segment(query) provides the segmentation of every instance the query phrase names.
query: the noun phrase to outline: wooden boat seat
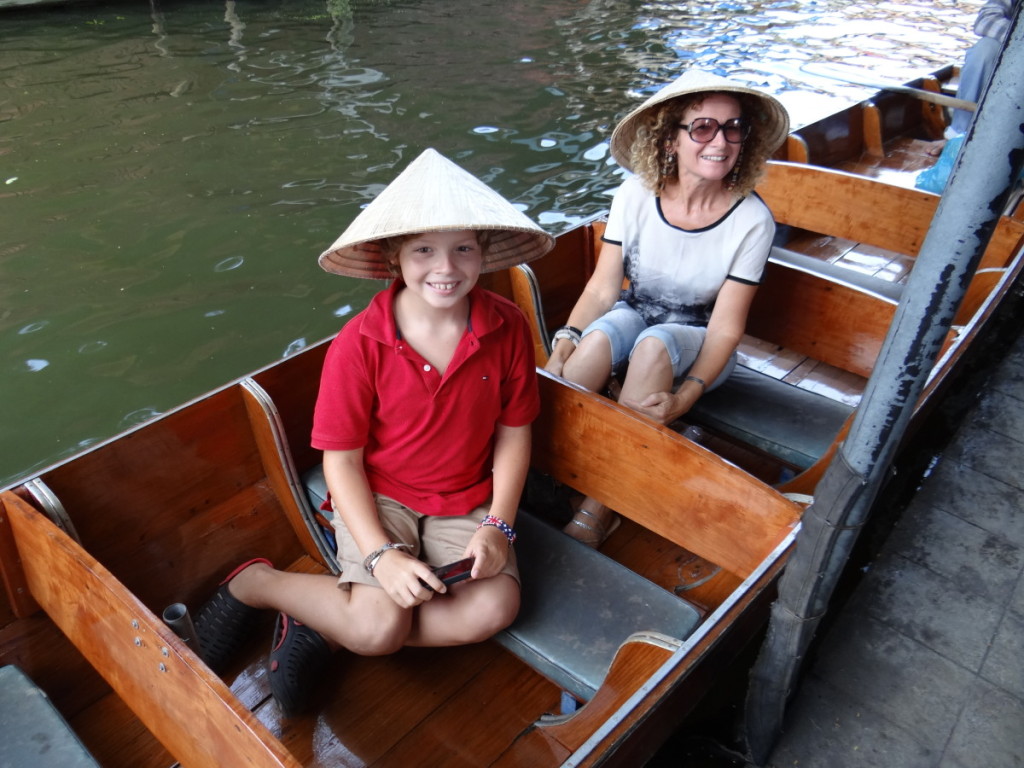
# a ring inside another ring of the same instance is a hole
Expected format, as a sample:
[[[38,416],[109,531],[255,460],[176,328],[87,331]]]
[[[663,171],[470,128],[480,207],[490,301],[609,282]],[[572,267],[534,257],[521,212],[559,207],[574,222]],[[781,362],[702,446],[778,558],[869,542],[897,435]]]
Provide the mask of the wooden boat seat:
[[[20,668],[14,665],[0,666],[0,766],[25,766],[50,765],[65,768],[99,768],[100,764],[95,760],[46,695]]]
[[[687,416],[713,430],[745,443],[802,471],[812,466],[829,448],[854,409],[850,406],[833,399],[782,381],[739,364],[726,382],[702,397]]]
[[[517,516],[516,527],[519,535],[516,548],[522,582],[522,607],[514,624],[496,636],[495,641],[580,700],[590,700],[601,685],[620,646],[639,631],[674,650],[691,634],[701,620],[700,612],[689,603],[597,551],[586,546],[523,510]],[[302,474],[310,505],[317,510],[328,495],[321,465]]]

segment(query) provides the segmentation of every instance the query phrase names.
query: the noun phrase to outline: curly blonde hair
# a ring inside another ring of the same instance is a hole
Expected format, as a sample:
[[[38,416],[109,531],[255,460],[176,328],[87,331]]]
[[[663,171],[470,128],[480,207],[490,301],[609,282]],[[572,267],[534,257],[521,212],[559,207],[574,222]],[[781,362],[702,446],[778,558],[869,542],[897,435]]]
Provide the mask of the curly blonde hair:
[[[768,136],[765,129],[768,119],[757,97],[742,93],[707,91],[678,97],[658,105],[642,115],[631,149],[631,163],[634,171],[648,189],[656,193],[660,192],[668,180],[679,177],[676,164],[666,173],[664,147],[675,138],[685,113],[693,107],[700,107],[707,98],[714,95],[725,95],[739,101],[742,116],[751,124],[751,132],[743,142],[736,168],[726,179],[725,184],[740,197],[744,197],[752,191],[764,172],[765,164],[775,150],[767,144]]]

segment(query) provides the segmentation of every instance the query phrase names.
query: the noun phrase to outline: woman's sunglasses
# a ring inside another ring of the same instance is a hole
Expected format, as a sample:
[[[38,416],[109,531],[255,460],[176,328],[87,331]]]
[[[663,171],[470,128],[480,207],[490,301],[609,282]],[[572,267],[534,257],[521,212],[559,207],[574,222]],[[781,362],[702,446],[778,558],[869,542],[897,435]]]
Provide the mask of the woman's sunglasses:
[[[712,141],[721,129],[727,142],[734,144],[740,143],[750,134],[751,126],[740,118],[731,119],[721,124],[713,118],[697,118],[689,124],[679,124],[679,128],[686,130],[690,138],[695,142],[704,144]]]

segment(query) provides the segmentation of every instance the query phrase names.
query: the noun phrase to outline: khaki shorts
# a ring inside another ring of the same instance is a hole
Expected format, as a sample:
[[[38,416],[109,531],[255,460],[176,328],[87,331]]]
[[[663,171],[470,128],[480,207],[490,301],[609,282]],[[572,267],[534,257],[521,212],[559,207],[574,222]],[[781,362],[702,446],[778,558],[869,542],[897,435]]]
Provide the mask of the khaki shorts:
[[[380,522],[392,542],[412,545],[406,551],[433,567],[447,564],[461,559],[479,524],[489,514],[489,505],[479,507],[462,516],[430,516],[421,514],[382,494],[374,494]],[[335,512],[332,522],[338,546],[337,561],[340,567],[339,586],[347,588],[354,583],[365,584],[380,587],[379,582],[363,568],[364,556],[359,550],[340,516]],[[515,553],[513,548],[502,571],[519,581]]]

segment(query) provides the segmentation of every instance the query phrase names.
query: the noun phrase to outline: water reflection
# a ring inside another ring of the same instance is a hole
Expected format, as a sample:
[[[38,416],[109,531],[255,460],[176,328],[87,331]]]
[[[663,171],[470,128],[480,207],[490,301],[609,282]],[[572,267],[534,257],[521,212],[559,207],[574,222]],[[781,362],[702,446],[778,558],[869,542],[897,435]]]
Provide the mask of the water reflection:
[[[0,366],[4,374],[0,417],[0,483],[162,411],[330,334],[380,286],[321,273],[314,258],[409,160],[431,145],[486,180],[554,234],[603,211],[621,178],[606,149],[616,118],[691,63],[710,68],[778,93],[798,119],[863,96],[866,88],[806,76],[802,64],[839,60],[896,81],[959,58],[973,39],[968,27],[978,6],[944,0],[878,4],[749,0],[698,4],[600,0],[481,0],[470,7],[441,0],[254,0],[219,2],[153,0],[149,5],[123,1],[0,11],[0,124],[0,197],[5,225],[0,234]]]

